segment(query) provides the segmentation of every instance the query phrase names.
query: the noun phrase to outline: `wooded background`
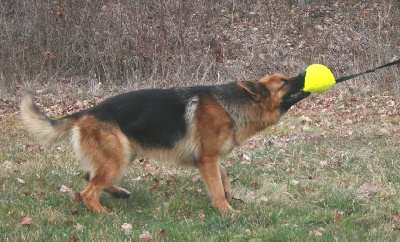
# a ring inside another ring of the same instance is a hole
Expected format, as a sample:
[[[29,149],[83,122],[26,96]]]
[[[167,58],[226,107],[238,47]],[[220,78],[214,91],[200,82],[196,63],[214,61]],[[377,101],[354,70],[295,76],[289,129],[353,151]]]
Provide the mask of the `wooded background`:
[[[321,63],[327,65],[338,77],[368,69],[400,57],[400,4],[398,0],[333,1],[329,0],[290,1],[270,0],[261,1],[211,0],[186,1],[182,0],[170,0],[66,1],[44,1],[28,0],[24,1],[2,0],[0,4],[0,88],[3,95],[13,93],[27,84],[60,83],[86,83],[93,81],[118,85],[125,84],[137,87],[162,87],[184,85],[218,83],[259,77],[276,72],[294,76],[311,63]],[[399,92],[399,68],[386,69],[362,79],[391,91]]]

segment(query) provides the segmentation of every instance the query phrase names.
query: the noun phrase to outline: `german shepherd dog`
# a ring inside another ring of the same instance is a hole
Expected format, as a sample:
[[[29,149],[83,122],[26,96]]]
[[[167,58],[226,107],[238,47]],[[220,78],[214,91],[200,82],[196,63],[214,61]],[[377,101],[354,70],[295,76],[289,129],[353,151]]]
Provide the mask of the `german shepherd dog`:
[[[199,170],[211,196],[212,205],[220,211],[233,210],[228,201],[231,196],[227,174],[220,162],[234,147],[238,146],[251,136],[271,125],[275,124],[279,119],[291,106],[309,95],[301,90],[304,83],[304,77],[300,75],[292,78],[279,74],[275,74],[258,80],[234,82],[222,85],[179,87],[167,89],[146,89],[129,92],[112,97],[91,108],[54,120],[41,113],[35,103],[33,94],[29,93],[24,96],[21,103],[21,119],[27,130],[36,136],[38,140],[45,144],[53,144],[69,137],[78,160],[84,165],[84,176],[89,185],[79,194],[88,208],[96,212],[109,212],[99,201],[100,192],[104,190],[115,197],[129,197],[130,192],[116,185],[127,167],[135,157],[142,156],[172,164],[195,167]]]

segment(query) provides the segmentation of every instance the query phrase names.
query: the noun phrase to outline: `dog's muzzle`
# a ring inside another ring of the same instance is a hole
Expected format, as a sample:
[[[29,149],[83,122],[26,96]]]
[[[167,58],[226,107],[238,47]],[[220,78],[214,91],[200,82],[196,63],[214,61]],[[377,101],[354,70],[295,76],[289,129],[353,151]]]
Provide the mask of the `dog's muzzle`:
[[[291,81],[289,85],[290,85],[289,91],[284,95],[281,106],[283,112],[285,112],[289,110],[293,105],[302,100],[308,97],[311,93],[302,91],[304,87],[305,75],[306,71],[304,71],[301,73]]]

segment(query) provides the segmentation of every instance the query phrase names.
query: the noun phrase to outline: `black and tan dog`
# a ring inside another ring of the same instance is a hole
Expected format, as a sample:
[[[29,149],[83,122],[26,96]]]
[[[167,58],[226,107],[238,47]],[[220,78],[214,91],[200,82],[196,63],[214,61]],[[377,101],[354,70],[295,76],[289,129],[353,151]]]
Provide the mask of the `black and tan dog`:
[[[176,165],[191,166],[198,168],[211,195],[213,206],[222,211],[232,209],[227,200],[230,196],[229,182],[225,170],[219,161],[234,148],[259,131],[275,123],[291,106],[309,95],[301,91],[304,80],[302,76],[289,78],[279,73],[256,81],[245,81],[213,86],[196,86],[179,88],[139,90],[111,97],[94,107],[53,121],[38,110],[32,94],[28,94],[23,97],[21,105],[21,119],[26,128],[45,144],[53,144],[70,136],[75,153],[86,169],[85,176],[89,184],[80,194],[87,207],[96,212],[107,212],[106,208],[99,203],[99,196],[103,190],[117,197],[126,197],[130,195],[128,191],[115,185],[133,159],[138,156],[142,156]]]

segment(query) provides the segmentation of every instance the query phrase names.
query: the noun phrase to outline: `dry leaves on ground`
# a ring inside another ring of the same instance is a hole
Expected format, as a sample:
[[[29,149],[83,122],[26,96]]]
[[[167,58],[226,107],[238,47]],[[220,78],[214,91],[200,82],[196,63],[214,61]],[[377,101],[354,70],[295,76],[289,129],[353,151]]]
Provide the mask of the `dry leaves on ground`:
[[[147,231],[144,231],[140,236],[139,234],[139,238],[144,241],[149,241],[153,240],[153,238],[151,234]]]
[[[27,226],[31,225],[32,221],[32,217],[31,219],[29,216],[23,216],[21,219],[21,220],[20,224],[26,226]]]

